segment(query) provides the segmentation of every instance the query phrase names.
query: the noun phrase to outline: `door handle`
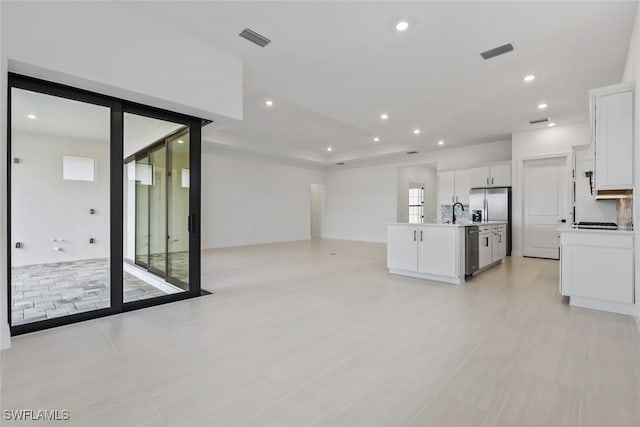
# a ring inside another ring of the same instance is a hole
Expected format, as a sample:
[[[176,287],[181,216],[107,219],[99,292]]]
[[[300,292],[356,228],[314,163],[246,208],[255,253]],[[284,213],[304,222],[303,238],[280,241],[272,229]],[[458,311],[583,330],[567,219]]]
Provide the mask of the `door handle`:
[[[413,240],[414,242],[417,241],[417,230],[414,230],[413,233]]]
[[[557,222],[564,223],[568,222],[567,221],[566,219],[561,219]]]
[[[189,233],[195,232],[195,215],[191,214],[187,216],[187,229]]]

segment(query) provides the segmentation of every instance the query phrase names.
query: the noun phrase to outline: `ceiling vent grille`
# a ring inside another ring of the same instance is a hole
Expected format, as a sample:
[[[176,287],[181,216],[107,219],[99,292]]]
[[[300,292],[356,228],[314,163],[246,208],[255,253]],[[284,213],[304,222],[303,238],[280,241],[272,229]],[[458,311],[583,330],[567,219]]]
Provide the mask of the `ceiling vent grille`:
[[[417,151],[407,151],[406,154],[409,155],[416,154],[419,152]]]
[[[533,125],[536,124],[544,123],[549,121],[550,120],[547,116],[547,118],[545,118],[529,121],[529,124]]]
[[[246,28],[238,35],[261,47],[264,47],[269,44],[271,40],[256,32],[248,28]]]
[[[505,54],[514,50],[513,44],[509,43],[483,52],[482,51],[480,55],[486,60]]]
[[[346,164],[343,162],[340,162],[336,163],[336,165],[340,166]]]

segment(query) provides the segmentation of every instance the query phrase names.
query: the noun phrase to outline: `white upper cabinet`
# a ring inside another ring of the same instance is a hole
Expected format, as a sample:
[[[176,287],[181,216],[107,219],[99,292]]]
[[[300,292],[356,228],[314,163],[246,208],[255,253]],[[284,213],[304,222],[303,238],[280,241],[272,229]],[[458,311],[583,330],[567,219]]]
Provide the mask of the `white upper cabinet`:
[[[472,188],[481,187],[485,187],[489,186],[490,178],[490,167],[478,167],[471,169],[472,173]]]
[[[479,167],[471,169],[472,179],[472,188],[481,187],[502,187],[511,185],[511,168],[510,164],[501,164],[489,166]]]
[[[511,186],[511,164],[502,164],[500,165],[494,165],[490,167],[491,176],[490,177],[491,181],[490,186],[499,187]]]
[[[469,205],[469,194],[471,187],[471,180],[472,174],[470,169],[460,169],[462,170],[448,171],[443,171],[438,173],[438,205],[450,205],[456,202],[462,203],[465,205]]]
[[[622,84],[590,91],[591,105],[592,133],[594,145],[595,190],[624,190],[633,188],[633,148],[634,84]]]
[[[455,178],[455,171],[444,171],[438,173],[438,205],[444,205],[453,204],[455,201],[455,184],[454,186]]]

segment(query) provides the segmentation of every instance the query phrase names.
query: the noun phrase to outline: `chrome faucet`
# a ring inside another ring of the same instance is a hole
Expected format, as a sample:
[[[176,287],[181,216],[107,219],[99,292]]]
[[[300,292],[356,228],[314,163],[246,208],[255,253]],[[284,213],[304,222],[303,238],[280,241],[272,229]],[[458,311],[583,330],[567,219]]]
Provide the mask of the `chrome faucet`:
[[[456,206],[458,206],[459,205],[463,212],[465,210],[464,207],[464,206],[461,202],[457,202],[452,205],[452,224],[455,224],[456,222]]]

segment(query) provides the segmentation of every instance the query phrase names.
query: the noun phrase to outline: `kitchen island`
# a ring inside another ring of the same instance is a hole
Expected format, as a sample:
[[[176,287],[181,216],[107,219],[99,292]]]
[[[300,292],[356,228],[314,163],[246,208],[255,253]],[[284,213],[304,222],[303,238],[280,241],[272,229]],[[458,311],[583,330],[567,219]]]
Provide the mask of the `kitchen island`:
[[[496,241],[504,242],[505,238],[498,233],[497,228],[505,222],[485,223],[476,223],[463,222],[455,224],[438,223],[428,224],[417,224],[405,223],[387,224],[387,265],[389,273],[456,284],[460,284],[465,281],[465,227],[476,225],[483,227],[496,227]],[[497,249],[493,257],[480,268],[485,269],[504,261],[505,251]],[[488,249],[494,243],[492,239],[486,241]]]

